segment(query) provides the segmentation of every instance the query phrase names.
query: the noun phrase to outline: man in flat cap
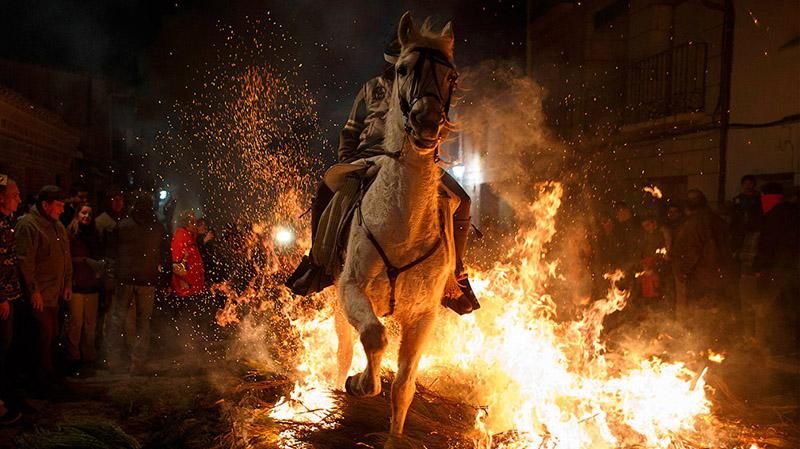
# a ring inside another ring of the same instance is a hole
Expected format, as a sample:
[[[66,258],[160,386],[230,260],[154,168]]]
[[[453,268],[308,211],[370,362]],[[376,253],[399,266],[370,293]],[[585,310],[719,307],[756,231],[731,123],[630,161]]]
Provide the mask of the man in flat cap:
[[[71,297],[72,273],[72,265],[69,239],[65,228],[59,219],[64,210],[66,194],[57,186],[45,186],[39,192],[36,204],[29,213],[20,219],[15,228],[16,248],[23,284],[30,298],[38,335],[38,379],[45,387],[54,378],[53,357],[58,334],[58,313],[60,300],[69,301]]]

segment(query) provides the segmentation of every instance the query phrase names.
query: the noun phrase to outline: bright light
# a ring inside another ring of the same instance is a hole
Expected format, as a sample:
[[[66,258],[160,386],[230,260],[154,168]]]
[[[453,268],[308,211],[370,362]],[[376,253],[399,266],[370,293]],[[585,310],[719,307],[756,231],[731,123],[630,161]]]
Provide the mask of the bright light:
[[[459,179],[459,180],[464,178],[463,177],[465,173],[466,168],[464,165],[460,164],[452,167],[452,172],[455,177]]]
[[[286,227],[277,227],[274,233],[274,239],[277,244],[282,245],[288,245],[294,242],[295,237],[293,231]]]
[[[478,185],[483,183],[483,176],[482,172],[481,167],[480,157],[476,155],[472,160],[466,172],[467,177],[470,185]]]
[[[159,193],[159,199],[162,200],[166,200],[168,195],[168,191],[164,190],[161,190]]]

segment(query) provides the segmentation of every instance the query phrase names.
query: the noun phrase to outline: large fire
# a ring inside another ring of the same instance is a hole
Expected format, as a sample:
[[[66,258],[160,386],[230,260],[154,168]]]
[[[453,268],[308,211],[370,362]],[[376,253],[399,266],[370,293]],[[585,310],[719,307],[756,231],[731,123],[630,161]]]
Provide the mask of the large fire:
[[[579,320],[559,322],[555,319],[556,303],[546,292],[549,281],[558,276],[557,261],[548,261],[545,248],[556,233],[556,219],[563,191],[561,184],[554,182],[539,184],[536,198],[531,199],[529,214],[533,217],[533,225],[518,235],[515,248],[490,270],[470,273],[484,306],[474,314],[462,317],[442,312],[436,335],[421,362],[420,382],[438,393],[475,405],[475,426],[481,435],[474,440],[478,449],[499,448],[608,448],[624,446],[667,448],[711,415],[703,373],[694,373],[682,364],[630,354],[623,358],[609,358],[601,337],[604,317],[625,307],[627,295],[615,287],[621,273],[609,274],[610,287],[607,297],[590,303]],[[289,397],[281,400],[270,413],[275,419],[313,422],[322,418],[334,404],[326,391],[340,386],[334,385],[336,339],[330,307],[311,317],[293,322],[303,343],[302,364],[296,368],[301,375]],[[393,370],[396,362],[389,357],[383,369]],[[352,371],[362,370],[365,363],[362,355]]]
[[[565,280],[557,262],[546,253],[554,236],[563,190],[561,183],[542,183],[520,211],[528,225],[519,232],[513,249],[491,268],[470,273],[483,308],[463,318],[443,309],[435,336],[422,361],[419,382],[436,393],[471,405],[474,410],[472,440],[476,449],[649,447],[653,448],[716,447],[704,368],[694,371],[683,364],[643,352],[608,350],[602,336],[604,318],[626,306],[627,295],[615,287],[621,273],[609,273],[609,294],[585,305],[579,318],[559,321],[551,283]],[[247,348],[246,358],[258,358],[265,371],[289,373],[294,382],[290,393],[270,407],[272,421],[312,424],[321,427],[336,425],[329,418],[338,406],[330,391],[336,388],[336,336],[332,317],[336,301],[332,288],[310,302],[327,305],[319,312],[278,285],[293,263],[292,248],[308,249],[310,237],[301,214],[309,198],[319,158],[307,149],[324,147],[317,142],[320,133],[311,93],[293,71],[289,75],[262,65],[265,55],[286,48],[291,55],[291,40],[271,18],[264,23],[256,19],[242,36],[228,26],[220,26],[223,39],[215,68],[199,74],[204,83],[189,103],[177,105],[175,123],[162,137],[160,146],[168,164],[186,163],[184,177],[209,186],[208,209],[236,212],[243,235],[240,247],[232,248],[255,266],[255,280],[242,289],[228,283],[216,286],[229,300],[216,317],[220,326],[240,322],[240,337],[235,343]],[[534,141],[545,150],[552,148],[536,129],[541,99],[536,88],[514,79],[514,103],[524,105],[522,127],[507,114],[494,121],[514,129],[491,137],[510,155]],[[243,442],[254,438],[255,409],[235,413],[234,428]],[[491,108],[478,101],[479,130],[484,128],[488,109],[495,115],[510,111],[506,95],[483,95],[500,103]],[[280,326],[259,327],[241,318],[249,310],[258,314],[279,316]],[[298,447],[290,429],[262,439],[285,447]],[[264,334],[283,332],[284,318],[291,317],[292,334],[281,335],[274,347],[265,349]],[[284,349],[298,361],[288,368],[275,360]],[[385,371],[395,369],[396,340],[385,361]],[[364,355],[357,347],[353,373],[365,367]],[[723,362],[724,353],[708,352],[708,363]],[[644,191],[659,199],[662,192],[653,185]],[[736,449],[762,447],[750,442]],[[460,118],[469,129],[469,113]],[[491,70],[491,81],[501,71]]]

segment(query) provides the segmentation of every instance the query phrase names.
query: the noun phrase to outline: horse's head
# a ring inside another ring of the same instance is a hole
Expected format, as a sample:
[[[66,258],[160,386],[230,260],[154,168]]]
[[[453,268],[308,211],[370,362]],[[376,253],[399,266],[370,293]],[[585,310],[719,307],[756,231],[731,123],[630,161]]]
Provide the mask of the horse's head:
[[[395,66],[396,72],[395,83],[404,130],[416,148],[420,150],[431,150],[436,148],[445,135],[448,122],[448,114],[458,75],[453,60],[453,47],[454,39],[451,22],[445,25],[441,31],[434,32],[426,21],[420,30],[413,22],[410,13],[406,12],[401,19],[398,28],[398,37],[402,50]]]

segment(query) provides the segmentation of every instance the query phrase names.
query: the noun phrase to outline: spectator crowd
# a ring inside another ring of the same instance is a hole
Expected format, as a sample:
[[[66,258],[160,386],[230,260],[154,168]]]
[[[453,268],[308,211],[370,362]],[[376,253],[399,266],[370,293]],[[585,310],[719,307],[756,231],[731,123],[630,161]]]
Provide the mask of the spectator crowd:
[[[798,310],[800,303],[800,214],[796,192],[786,193],[780,183],[767,182],[758,189],[755,176],[748,175],[741,178],[741,192],[717,212],[712,209],[702,191],[693,188],[682,198],[652,202],[637,218],[629,205],[621,202],[613,204],[613,213],[600,214],[596,232],[590,237],[587,254],[592,278],[592,297],[603,297],[608,286],[604,274],[620,269],[625,275],[619,285],[630,292],[631,298],[621,318],[625,321],[642,319],[656,311],[658,318],[671,317],[691,329],[702,329],[716,340],[725,343],[735,339],[756,338],[777,354],[793,353],[800,347]]]
[[[234,289],[243,291],[265,255],[241,255],[242,243],[254,238],[233,225],[225,226],[220,243],[206,220],[187,210],[177,214],[175,230],[171,232],[172,213],[157,214],[157,202],[147,193],[108,192],[102,209],[89,202],[89,189],[75,184],[68,194],[55,186],[44,186],[32,200],[22,202],[17,182],[0,174],[0,426],[17,422],[24,397],[52,397],[67,376],[92,376],[98,368],[113,373],[146,373],[153,339],[162,338],[158,349],[167,353],[190,353],[213,339],[214,314],[224,300],[210,291],[212,284],[227,280]],[[635,215],[635,208],[618,201],[609,213],[599,215],[585,251],[587,267],[592,276],[592,297],[603,297],[609,284],[603,275],[619,269],[626,275],[620,285],[631,293],[629,305],[618,320],[642,320],[648,315],[673,318],[690,328],[704,326],[719,340],[743,333],[757,334],[773,350],[784,354],[798,349],[798,309],[800,269],[800,212],[796,195],[785,195],[781,184],[767,183],[758,188],[755,177],[744,176],[741,191],[729,206],[714,212],[701,190],[689,190],[684,198],[662,202]],[[157,336],[151,330],[154,315],[159,315],[165,324]]]
[[[220,264],[216,262],[215,236],[204,219],[197,219],[190,210],[181,214],[174,234],[168,234],[169,223],[158,220],[154,198],[145,192],[127,195],[120,191],[108,193],[102,210],[89,202],[88,188],[75,184],[68,195],[57,186],[44,186],[33,199],[22,204],[18,183],[0,174],[0,426],[14,424],[21,416],[21,405],[26,397],[49,398],[56,394],[66,376],[92,376],[99,368],[114,373],[143,373],[150,354],[151,324],[155,309],[164,309],[164,329],[174,330],[166,350],[176,352],[192,349],[196,342],[210,340],[215,298],[209,291],[211,279],[220,280]]]

